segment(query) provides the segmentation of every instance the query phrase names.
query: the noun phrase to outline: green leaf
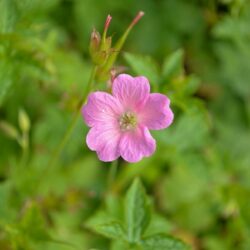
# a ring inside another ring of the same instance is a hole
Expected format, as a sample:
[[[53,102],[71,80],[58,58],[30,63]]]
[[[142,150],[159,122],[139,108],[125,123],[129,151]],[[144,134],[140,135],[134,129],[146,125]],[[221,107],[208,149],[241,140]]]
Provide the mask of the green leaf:
[[[150,212],[149,203],[144,189],[139,179],[135,179],[133,183],[129,189],[126,195],[125,204],[125,213],[126,225],[128,241],[131,242],[138,242],[149,223],[150,219]]]
[[[184,113],[179,119],[175,121],[175,126],[171,127],[167,130],[163,136],[159,137],[160,141],[167,145],[171,145],[171,147],[174,147],[177,152],[181,152],[188,151],[192,149],[198,149],[203,146],[207,143],[209,128],[209,121],[206,113],[202,113],[202,111],[196,108],[192,108],[190,104],[188,112]],[[185,139],[183,142],[183,137]]]
[[[171,231],[172,227],[171,223],[163,216],[155,213],[153,213],[151,217],[150,223],[146,230],[144,234],[145,237],[148,236],[161,233],[168,233]]]
[[[145,76],[149,79],[152,84],[155,84],[159,82],[159,71],[157,66],[155,62],[152,58],[148,56],[136,55],[128,53],[125,53],[124,55],[125,59],[132,69],[137,75],[141,75]]]
[[[51,239],[47,231],[46,226],[45,218],[43,216],[38,205],[34,202],[33,202],[28,205],[28,206],[27,210],[26,210],[24,215],[20,222],[20,231],[21,231],[23,235],[27,236],[29,240],[31,240],[35,242],[38,241],[47,241]]]
[[[5,121],[0,121],[0,131],[4,133],[7,136],[12,139],[17,139],[19,135],[19,133],[17,129],[11,124]]]
[[[1,107],[3,103],[5,98],[11,87],[13,83],[13,79],[12,74],[13,74],[13,70],[11,65],[5,61],[0,62],[0,73],[1,71],[0,78],[0,105]],[[5,60],[5,58],[3,59]]]
[[[10,203],[9,201],[11,194],[11,186],[10,182],[0,183],[0,198],[1,202],[0,211],[0,225],[5,223],[11,221],[11,220],[14,215],[14,208],[10,207]]]
[[[87,221],[86,226],[98,233],[112,239],[118,239],[125,238],[125,231],[122,226],[118,219],[117,219],[112,215],[107,212],[108,211],[99,210],[98,212]]]
[[[0,8],[1,12],[0,19],[0,33],[2,33],[11,32],[13,29],[18,15],[15,1],[11,0],[0,0]]]
[[[146,238],[141,242],[142,248],[144,250],[188,250],[189,248],[189,247],[179,240],[175,239],[170,236],[169,236],[162,234],[158,234]]]
[[[125,238],[125,234],[124,229],[123,229],[121,224],[120,223],[116,221],[113,221],[108,223],[96,225],[94,228],[94,229],[96,232],[105,236],[112,239],[123,239]]]
[[[120,240],[116,240],[112,242],[111,246],[111,250],[128,250],[129,248],[128,243],[125,242]]]
[[[175,77],[181,74],[183,70],[183,66],[184,52],[182,49],[179,49],[167,57],[166,58],[163,64],[162,75],[164,80],[165,79],[169,79],[173,77]]]

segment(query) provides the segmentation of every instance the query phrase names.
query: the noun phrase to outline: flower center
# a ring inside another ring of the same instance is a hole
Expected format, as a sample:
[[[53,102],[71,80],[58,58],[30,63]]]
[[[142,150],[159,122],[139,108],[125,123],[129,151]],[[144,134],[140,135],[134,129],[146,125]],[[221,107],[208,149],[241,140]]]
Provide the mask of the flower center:
[[[122,131],[126,131],[133,130],[137,125],[137,118],[135,114],[136,113],[130,112],[132,111],[128,111],[124,113],[123,113],[119,120],[119,124]]]

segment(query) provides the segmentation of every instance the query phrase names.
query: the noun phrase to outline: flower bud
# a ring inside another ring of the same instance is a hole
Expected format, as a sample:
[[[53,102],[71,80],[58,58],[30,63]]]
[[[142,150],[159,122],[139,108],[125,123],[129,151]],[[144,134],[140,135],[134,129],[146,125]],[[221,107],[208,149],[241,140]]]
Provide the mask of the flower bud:
[[[104,31],[105,36],[106,34],[106,33],[109,27],[110,23],[112,19],[112,16],[110,15],[108,15],[105,22]]]
[[[102,65],[101,69],[99,69],[97,77],[99,78],[97,79],[104,81],[109,79],[110,75],[110,71],[115,63],[116,60],[131,30],[138,22],[144,15],[144,13],[143,11],[139,11],[128,27],[120,38],[114,46],[114,47],[109,50],[108,56],[104,65]],[[104,31],[102,38],[101,47],[103,46],[103,43],[107,43],[106,34],[106,30],[109,25],[111,18],[110,20],[107,18]]]
[[[111,47],[112,39],[111,37],[107,37],[107,33],[112,17],[109,15],[108,15],[105,22],[104,29],[102,36],[99,35],[101,34],[94,29],[91,35],[90,46],[90,54],[93,62],[97,65],[101,65],[105,63],[111,53]]]
[[[91,56],[95,53],[98,52],[98,51],[100,47],[101,37],[99,32],[97,31],[95,30],[97,29],[93,29],[92,34],[91,32],[90,46],[89,48]]]
[[[19,125],[20,127],[23,132],[26,133],[30,130],[30,120],[26,112],[22,109],[21,108],[18,115]]]

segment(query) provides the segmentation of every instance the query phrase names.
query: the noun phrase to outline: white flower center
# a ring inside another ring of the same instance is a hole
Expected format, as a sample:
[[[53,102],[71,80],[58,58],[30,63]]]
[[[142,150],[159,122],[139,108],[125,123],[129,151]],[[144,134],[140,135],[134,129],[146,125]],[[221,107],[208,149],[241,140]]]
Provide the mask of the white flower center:
[[[135,113],[131,112],[132,111],[128,111],[124,113],[123,113],[120,118],[119,120],[119,124],[122,131],[128,131],[132,130],[136,128],[138,122]]]

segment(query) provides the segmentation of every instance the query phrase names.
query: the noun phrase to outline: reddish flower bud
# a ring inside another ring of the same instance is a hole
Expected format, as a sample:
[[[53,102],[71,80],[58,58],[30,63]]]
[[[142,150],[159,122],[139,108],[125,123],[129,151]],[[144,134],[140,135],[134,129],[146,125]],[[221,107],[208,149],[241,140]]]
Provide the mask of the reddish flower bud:
[[[104,33],[106,33],[109,27],[110,23],[112,19],[112,16],[108,15],[106,19],[105,25],[104,28]]]
[[[101,39],[100,33],[94,28],[91,34],[90,47],[90,54],[96,53],[99,50]]]
[[[136,24],[137,24],[137,22],[141,19],[142,15],[143,17],[145,13],[143,11],[139,11],[138,13],[129,26],[129,30],[130,29]]]

